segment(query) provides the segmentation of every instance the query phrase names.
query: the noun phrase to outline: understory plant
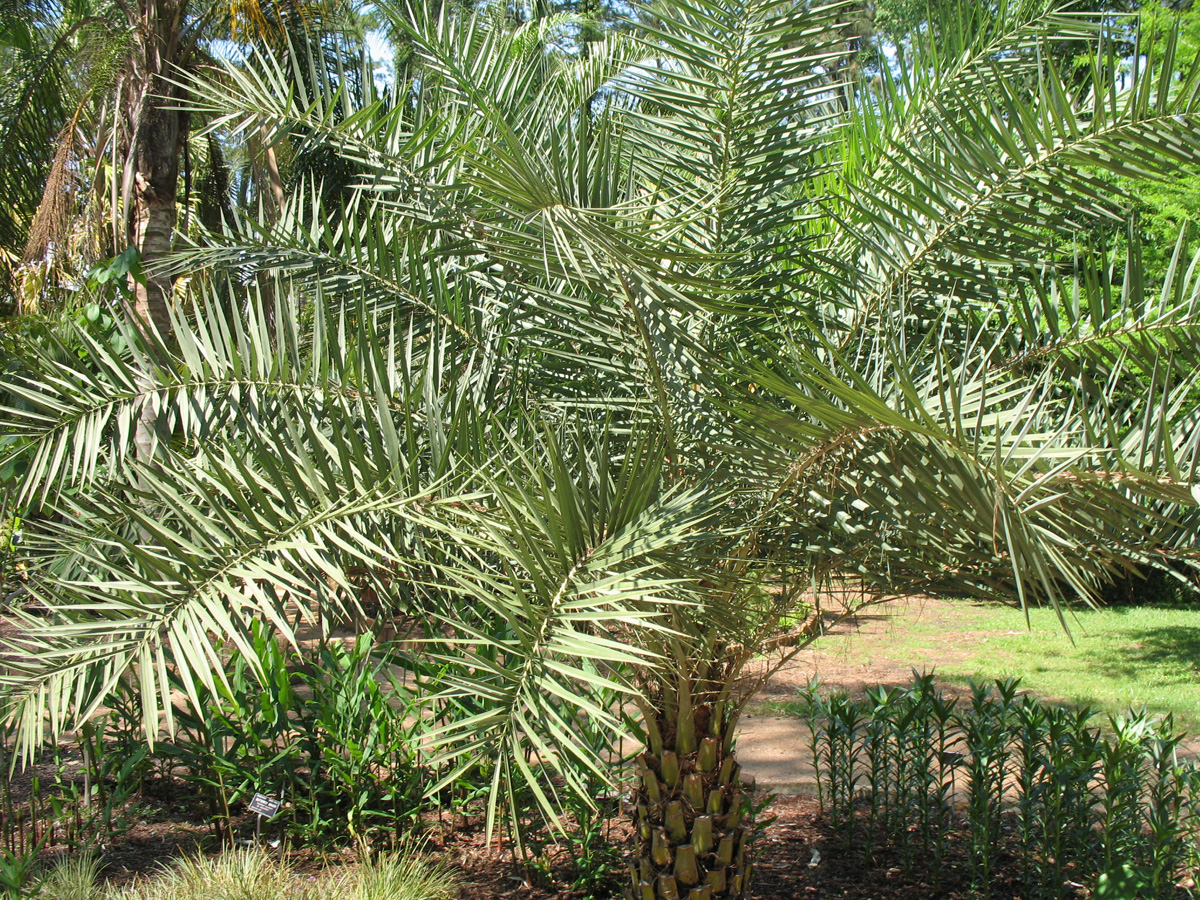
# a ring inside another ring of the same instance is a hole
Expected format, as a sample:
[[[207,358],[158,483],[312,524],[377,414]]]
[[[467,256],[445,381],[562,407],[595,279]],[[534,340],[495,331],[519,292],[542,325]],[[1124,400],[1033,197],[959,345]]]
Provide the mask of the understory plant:
[[[0,765],[11,766],[0,784],[0,853],[11,873],[28,872],[43,850],[62,844],[72,854],[126,833],[139,815],[137,799],[152,764],[152,755],[142,735],[136,713],[130,714],[132,696],[120,689],[110,695],[107,713],[82,725],[74,741],[65,741],[47,748],[39,755],[37,772],[28,772],[26,791],[14,791],[14,779],[19,761],[14,759],[11,732],[0,733]]]
[[[376,854],[363,850],[355,864],[325,870],[315,876],[296,871],[289,863],[258,847],[225,850],[217,855],[186,857],[124,887],[114,887],[101,883],[103,873],[94,856],[61,861],[51,867],[40,890],[32,895],[35,900],[454,900],[458,895],[457,877],[447,866],[427,856],[419,846],[410,845],[400,850]]]
[[[347,641],[327,640],[306,651],[284,646],[265,629],[257,627],[252,631],[254,660],[247,660],[240,649],[231,650],[225,679],[214,691],[201,693],[202,706],[196,712],[184,706],[176,710],[177,734],[157,750],[171,762],[177,776],[207,797],[218,832],[231,841],[233,821],[256,792],[280,799],[282,809],[267,827],[281,827],[292,840],[315,844],[379,838],[381,832],[397,840],[423,809],[424,775],[416,751],[422,723],[409,692],[390,669],[388,650],[367,633]]]
[[[839,834],[858,833],[855,847],[869,858],[874,846],[902,849],[931,821],[942,823],[916,853],[900,853],[908,869],[931,869],[940,878],[952,846],[964,839],[970,890],[979,897],[993,896],[1002,867],[1011,867],[1026,897],[1059,899],[1071,895],[1073,882],[1106,892],[1129,871],[1141,878],[1141,897],[1175,898],[1178,882],[1193,875],[1200,832],[1196,816],[1200,806],[1198,767],[1176,757],[1183,735],[1175,732],[1170,718],[1153,718],[1143,710],[1110,718],[1107,729],[1098,726],[1091,711],[1050,704],[1020,691],[1017,679],[971,685],[969,702],[955,702],[925,674],[907,688],[869,689],[861,700],[822,691],[814,684],[802,693],[801,708],[812,734],[823,813]],[[914,778],[900,766],[880,766],[875,760],[905,753],[926,758],[939,774],[931,779]],[[868,736],[869,753],[845,756],[846,721]],[[905,713],[923,703],[934,709],[935,741],[925,739],[927,725]],[[887,818],[875,812],[884,807],[894,812]]]

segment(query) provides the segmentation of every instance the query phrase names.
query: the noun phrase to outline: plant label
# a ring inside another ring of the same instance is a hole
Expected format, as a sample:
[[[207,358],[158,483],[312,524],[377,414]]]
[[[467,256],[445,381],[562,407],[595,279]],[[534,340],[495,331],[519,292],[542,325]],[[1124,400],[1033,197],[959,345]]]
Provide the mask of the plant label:
[[[247,808],[252,812],[260,816],[272,817],[279,811],[282,801],[273,797],[259,793],[255,793]]]

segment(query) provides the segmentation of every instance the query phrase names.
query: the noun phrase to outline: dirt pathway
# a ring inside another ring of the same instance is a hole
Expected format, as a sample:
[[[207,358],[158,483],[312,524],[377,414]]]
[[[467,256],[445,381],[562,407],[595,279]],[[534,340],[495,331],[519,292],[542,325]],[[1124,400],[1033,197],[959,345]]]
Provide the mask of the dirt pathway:
[[[739,758],[747,771],[755,776],[758,785],[786,796],[815,796],[815,778],[807,728],[800,718],[770,714],[772,706],[795,699],[798,692],[816,678],[829,690],[843,690],[857,695],[875,684],[900,685],[911,681],[913,667],[920,669],[934,666],[950,647],[931,648],[928,657],[912,660],[912,667],[899,667],[868,652],[872,644],[886,640],[897,616],[912,615],[946,617],[952,613],[951,605],[929,600],[904,600],[881,605],[829,628],[825,635],[791,659],[759,691],[741,720],[738,741]],[[851,647],[863,652],[850,656]],[[861,663],[859,656],[871,661]]]

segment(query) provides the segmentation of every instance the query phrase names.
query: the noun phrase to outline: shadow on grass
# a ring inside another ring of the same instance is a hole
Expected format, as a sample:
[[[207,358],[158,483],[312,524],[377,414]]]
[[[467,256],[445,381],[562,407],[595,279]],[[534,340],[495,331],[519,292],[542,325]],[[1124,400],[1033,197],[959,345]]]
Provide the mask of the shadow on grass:
[[[1193,683],[1200,670],[1200,626],[1173,625],[1153,628],[1142,628],[1130,632],[1128,646],[1108,649],[1096,655],[1095,664],[1097,669],[1107,675],[1133,680],[1149,669],[1159,670],[1159,679],[1175,683]],[[1164,679],[1167,672],[1173,673]]]
[[[827,629],[840,624],[845,625],[859,626],[863,623],[874,622],[887,622],[897,620],[897,615],[888,612],[876,613],[852,613],[846,614],[835,611],[821,611],[822,627]]]

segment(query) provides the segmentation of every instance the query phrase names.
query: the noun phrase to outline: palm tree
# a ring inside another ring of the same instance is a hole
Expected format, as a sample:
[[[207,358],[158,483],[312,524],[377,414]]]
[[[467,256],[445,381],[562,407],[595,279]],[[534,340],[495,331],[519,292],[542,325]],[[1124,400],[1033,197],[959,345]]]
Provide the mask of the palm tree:
[[[146,275],[130,281],[137,319],[169,335],[171,282],[158,263],[169,254],[178,223],[178,200],[183,162],[192,124],[185,106],[187,73],[213,61],[206,48],[218,38],[252,47],[261,43],[301,49],[337,19],[336,5],[323,2],[222,4],[196,3],[189,0],[145,0],[132,4],[95,0],[66,6],[23,0],[5,11],[1,25],[13,41],[14,64],[7,69],[0,133],[8,156],[22,155],[34,170],[48,173],[47,179],[30,179],[23,166],[8,166],[0,186],[17,218],[4,224],[4,240],[22,243],[26,262],[63,252],[63,241],[73,223],[74,207],[82,206],[99,230],[108,232],[100,242],[110,257],[134,247]],[[273,147],[262,148],[268,170],[278,175]]]
[[[879,84],[830,82],[844,54],[839,5],[819,8],[767,0],[676,0],[640,33],[595,42],[585,59],[546,52],[553,19],[513,27],[488,15],[394,16],[411,41],[421,74],[402,103],[382,98],[362,107],[272,55],[191,82],[192,113],[233,134],[288,134],[299,152],[320,146],[363,173],[346,207],[330,211],[318,182],[299,186],[274,218],[173,258],[196,288],[195,306],[172,313],[177,350],[128,326],[112,345],[89,338],[87,361],[36,350],[5,388],[22,402],[3,419],[29,460],[23,496],[49,495],[25,545],[39,614],[12,644],[5,702],[26,749],[94,711],[119,678],[138,679],[150,738],[170,712],[166,671],[188,686],[220,680],[215,635],[246,645],[251,620],[266,617],[289,640],[295,610],[352,611],[366,588],[427,625],[425,651],[445,672],[431,693],[443,781],[480,766],[491,781],[490,824],[524,794],[554,823],[562,797],[611,772],[587,730],[619,727],[622,695],[639,707],[633,897],[745,897],[750,880],[750,789],[739,780],[735,739],[749,661],[809,588],[846,575],[885,591],[916,587],[1067,606],[1134,566],[1195,566],[1199,278],[1180,247],[1170,272],[1148,279],[1135,251],[1112,257],[1076,241],[1089,225],[1121,219],[1120,192],[1103,174],[1161,177],[1197,161],[1198,84],[1148,47],[1122,90],[1097,67],[1088,89],[1070,93],[1043,48],[1065,38],[1106,41],[1100,25],[1033,3],[1002,5]],[[154,467],[130,451],[145,396],[173,436]],[[278,310],[273,335],[260,293],[267,278]]]

